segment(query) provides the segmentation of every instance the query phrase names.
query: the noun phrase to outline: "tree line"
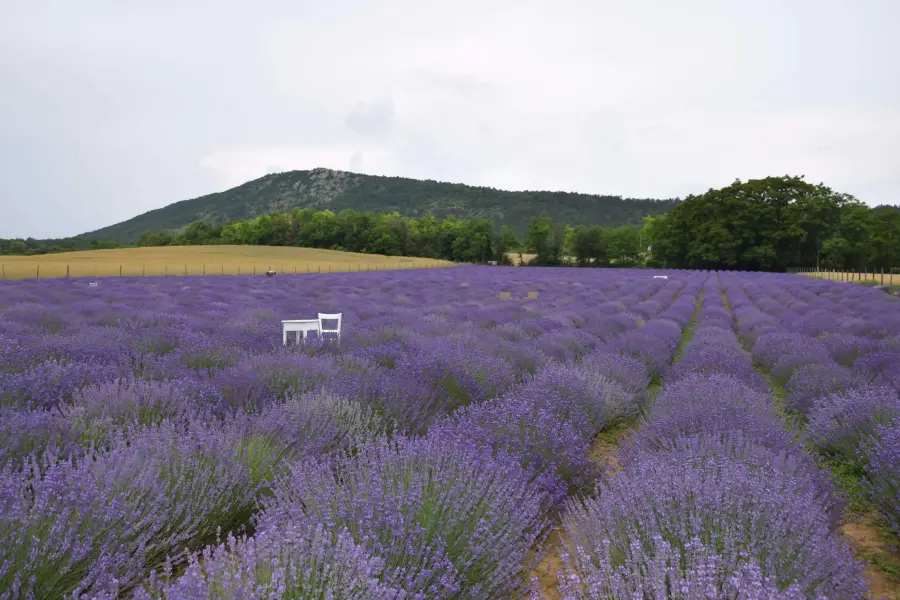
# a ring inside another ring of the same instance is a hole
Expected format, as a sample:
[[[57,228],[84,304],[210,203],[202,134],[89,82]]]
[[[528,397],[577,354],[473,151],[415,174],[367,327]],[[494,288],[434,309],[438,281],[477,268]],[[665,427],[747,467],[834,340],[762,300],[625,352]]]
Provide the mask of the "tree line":
[[[869,207],[850,195],[836,192],[822,184],[810,184],[801,177],[785,176],[735,182],[730,186],[687,198],[667,214],[645,218],[645,234],[651,250],[649,266],[701,269],[721,269],[781,271],[794,267],[814,267],[844,270],[889,269],[900,267],[900,208],[892,206]]]
[[[403,216],[396,212],[378,214],[347,209],[336,212],[307,208],[237,220],[219,226],[198,220],[179,232],[145,232],[136,246],[229,244],[309,247],[394,256],[415,256],[460,262],[509,264],[508,253],[536,254],[529,264],[537,266],[574,265],[782,271],[796,266],[846,270],[889,269],[900,267],[900,208],[891,206],[869,207],[848,194],[837,193],[822,184],[813,185],[798,177],[783,176],[739,182],[687,198],[665,214],[644,217],[643,226],[573,226],[555,222],[549,217],[531,217],[522,240],[506,224],[497,229],[491,220]],[[41,254],[62,251],[126,247],[114,241],[71,238],[60,240],[0,240],[0,254]]]

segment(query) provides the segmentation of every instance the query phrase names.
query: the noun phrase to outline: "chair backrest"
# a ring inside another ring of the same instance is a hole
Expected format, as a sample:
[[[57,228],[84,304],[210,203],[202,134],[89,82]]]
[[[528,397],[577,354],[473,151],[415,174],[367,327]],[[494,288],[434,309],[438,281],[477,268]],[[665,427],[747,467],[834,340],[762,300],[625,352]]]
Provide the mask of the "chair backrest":
[[[328,314],[318,313],[319,328],[320,332],[332,332],[339,333],[341,329],[342,313]],[[335,329],[325,329],[323,321],[327,320],[337,320],[337,325]]]

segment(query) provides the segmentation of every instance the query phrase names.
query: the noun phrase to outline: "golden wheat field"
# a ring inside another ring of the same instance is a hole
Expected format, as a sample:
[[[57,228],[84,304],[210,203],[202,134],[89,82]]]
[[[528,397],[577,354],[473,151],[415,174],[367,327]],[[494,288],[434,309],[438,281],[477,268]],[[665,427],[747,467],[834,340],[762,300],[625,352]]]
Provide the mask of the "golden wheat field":
[[[72,252],[34,256],[0,256],[0,277],[7,279],[74,277],[189,275],[262,274],[269,269],[279,273],[349,272],[451,266],[451,262],[431,259],[363,254],[330,250],[306,248],[258,246],[191,246],[132,248]]]

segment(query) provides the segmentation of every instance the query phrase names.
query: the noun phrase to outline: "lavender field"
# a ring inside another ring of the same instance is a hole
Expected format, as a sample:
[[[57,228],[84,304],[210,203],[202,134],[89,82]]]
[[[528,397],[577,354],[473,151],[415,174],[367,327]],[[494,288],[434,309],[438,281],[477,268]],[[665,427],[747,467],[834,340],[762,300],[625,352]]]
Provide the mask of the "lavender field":
[[[662,280],[645,270],[460,267],[434,270],[266,277],[108,278],[93,287],[80,280],[17,281],[0,284],[0,598],[459,599],[542,598],[640,600],[860,600],[890,578],[874,573],[841,530],[852,502],[874,513],[888,547],[900,537],[900,299],[868,288],[789,275],[672,271]],[[282,347],[281,319],[314,318],[317,312],[343,312],[342,338]],[[608,460],[597,461],[596,441],[613,431],[621,432]],[[549,579],[534,575],[550,556],[561,566]]]

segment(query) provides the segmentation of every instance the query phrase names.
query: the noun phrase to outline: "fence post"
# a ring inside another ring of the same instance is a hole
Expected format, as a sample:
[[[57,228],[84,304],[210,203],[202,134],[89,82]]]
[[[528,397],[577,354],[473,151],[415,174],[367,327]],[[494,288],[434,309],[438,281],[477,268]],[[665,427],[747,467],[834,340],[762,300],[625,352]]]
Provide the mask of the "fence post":
[[[883,287],[884,283],[884,270],[882,266],[881,271],[881,284]]]
[[[2,277],[4,280],[6,279],[5,264],[2,264]]]
[[[187,276],[187,267],[185,263],[184,266],[184,275]]]
[[[145,265],[142,265],[142,276],[145,276],[146,274],[145,269]]]
[[[164,265],[164,276],[168,276],[167,265]]]
[[[318,268],[318,273],[321,273],[321,265],[319,264],[317,268]]]
[[[122,275],[122,271],[123,267],[120,263],[119,276],[121,277]]]
[[[253,270],[253,274],[256,275],[256,267],[254,263]]]
[[[224,265],[221,265],[221,275],[224,275]]]
[[[298,273],[297,272],[297,267],[296,262],[293,266],[294,274]]]
[[[205,277],[206,273],[205,262],[202,267],[202,272]]]
[[[238,275],[241,275],[240,267],[239,264],[237,268],[238,272]]]
[[[70,274],[70,267],[67,263],[66,268],[66,277],[69,278]]]
[[[39,278],[40,265],[38,263],[36,270],[36,278]]]

